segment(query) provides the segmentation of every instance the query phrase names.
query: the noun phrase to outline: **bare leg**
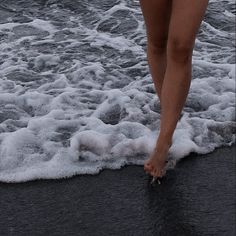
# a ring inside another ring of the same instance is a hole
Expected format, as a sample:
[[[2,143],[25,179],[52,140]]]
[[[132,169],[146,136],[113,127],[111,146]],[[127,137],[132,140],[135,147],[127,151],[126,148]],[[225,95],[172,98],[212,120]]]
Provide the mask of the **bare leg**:
[[[151,75],[154,83],[157,94],[161,101],[161,90],[166,69],[166,48],[168,36],[168,31],[171,9],[171,4],[172,0],[140,0],[140,3],[145,22],[147,34],[147,57]]]
[[[192,53],[196,36],[208,4],[208,0],[193,0],[189,1],[183,0],[174,0],[172,3],[172,10],[169,28],[167,48],[167,67],[161,93],[161,124],[159,136],[156,145],[155,149],[150,158],[145,162],[144,169],[152,175],[155,176],[162,176],[165,164],[167,153],[172,142],[172,137],[178,121],[181,112],[185,103],[188,93],[191,81],[192,61]]]

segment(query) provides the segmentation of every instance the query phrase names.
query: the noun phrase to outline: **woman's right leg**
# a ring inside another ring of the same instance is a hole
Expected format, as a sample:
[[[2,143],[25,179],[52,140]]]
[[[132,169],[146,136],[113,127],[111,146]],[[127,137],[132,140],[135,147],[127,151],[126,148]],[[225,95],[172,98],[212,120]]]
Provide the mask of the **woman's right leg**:
[[[168,37],[168,30],[171,12],[171,8],[172,0],[140,0],[140,3],[145,22],[147,35],[147,55],[150,71],[155,87],[155,89],[160,100],[161,100],[161,90],[166,69],[166,49]]]

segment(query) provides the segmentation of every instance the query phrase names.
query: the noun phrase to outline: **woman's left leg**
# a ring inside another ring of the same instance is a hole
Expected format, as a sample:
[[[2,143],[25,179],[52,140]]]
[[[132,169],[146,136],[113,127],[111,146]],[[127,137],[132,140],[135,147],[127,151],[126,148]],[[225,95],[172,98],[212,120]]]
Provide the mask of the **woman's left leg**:
[[[191,78],[192,53],[196,36],[208,4],[208,0],[174,0],[172,3],[172,10],[169,28],[167,47],[167,67],[162,87],[161,96],[161,124],[159,136],[154,151],[149,159],[145,162],[144,169],[154,176],[162,176],[168,150],[172,142],[172,137],[182,110],[186,100],[190,86]]]

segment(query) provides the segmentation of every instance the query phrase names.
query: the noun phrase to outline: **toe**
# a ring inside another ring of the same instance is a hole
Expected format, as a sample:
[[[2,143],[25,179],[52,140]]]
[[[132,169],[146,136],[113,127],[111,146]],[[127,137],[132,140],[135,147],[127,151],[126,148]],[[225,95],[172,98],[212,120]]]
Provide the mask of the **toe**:
[[[147,163],[144,164],[144,169],[145,171],[149,171],[149,173],[152,169],[152,165],[151,164],[147,162]]]
[[[161,174],[160,172],[161,176],[164,176],[166,174],[166,170],[165,169],[161,170]]]
[[[147,164],[144,164],[144,170],[147,171],[149,170],[147,169],[149,169]]]
[[[158,177],[158,173],[156,169],[154,169],[151,171],[151,175],[154,177]]]
[[[153,176],[157,177],[161,177],[161,173],[159,169],[155,169],[157,170],[153,171]]]
[[[144,165],[149,166],[150,166],[150,161],[148,160],[147,159],[144,163]]]

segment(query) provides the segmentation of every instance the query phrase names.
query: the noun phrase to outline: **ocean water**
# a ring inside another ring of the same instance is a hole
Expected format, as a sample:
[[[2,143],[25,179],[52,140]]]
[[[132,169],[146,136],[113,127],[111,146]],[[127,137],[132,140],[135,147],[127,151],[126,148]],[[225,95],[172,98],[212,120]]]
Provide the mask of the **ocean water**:
[[[160,119],[160,104],[148,68],[146,57],[146,42],[145,27],[138,1],[129,0],[1,0],[0,5],[0,182],[21,182],[35,179],[62,178],[80,174],[96,174],[105,168],[116,169],[129,164],[142,165],[152,151],[159,131]],[[235,14],[235,4],[233,0],[211,0],[197,37],[193,57],[193,77],[188,97],[180,120],[173,137],[173,144],[168,155],[172,164],[193,152],[201,154],[208,153],[221,146],[230,146],[235,143]]]

